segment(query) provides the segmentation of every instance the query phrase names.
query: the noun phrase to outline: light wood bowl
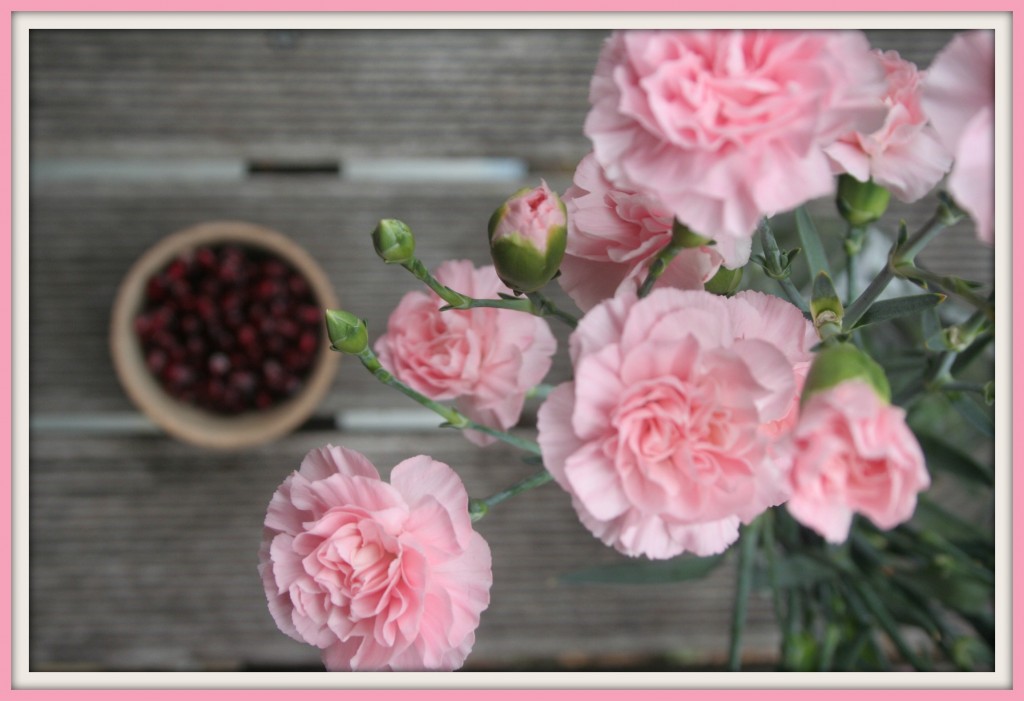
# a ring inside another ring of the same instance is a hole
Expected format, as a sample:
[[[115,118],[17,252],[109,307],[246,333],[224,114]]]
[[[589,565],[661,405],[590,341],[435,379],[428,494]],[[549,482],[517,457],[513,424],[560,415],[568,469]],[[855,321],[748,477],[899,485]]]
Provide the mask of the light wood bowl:
[[[217,221],[200,224],[170,235],[145,252],[130,269],[119,287],[113,307],[109,339],[114,368],[125,391],[136,406],[167,433],[179,439],[203,447],[227,450],[236,450],[272,441],[290,432],[311,416],[330,387],[337,369],[340,354],[330,351],[326,339],[319,350],[313,366],[297,395],[263,410],[254,410],[231,416],[216,414],[183,402],[169,395],[147,368],[142,348],[133,327],[133,321],[144,303],[146,283],[151,276],[161,270],[177,255],[204,245],[234,244],[268,251],[286,261],[307,279],[318,306],[325,308],[338,308],[337,299],[326,275],[310,255],[287,237],[269,229],[244,222]]]

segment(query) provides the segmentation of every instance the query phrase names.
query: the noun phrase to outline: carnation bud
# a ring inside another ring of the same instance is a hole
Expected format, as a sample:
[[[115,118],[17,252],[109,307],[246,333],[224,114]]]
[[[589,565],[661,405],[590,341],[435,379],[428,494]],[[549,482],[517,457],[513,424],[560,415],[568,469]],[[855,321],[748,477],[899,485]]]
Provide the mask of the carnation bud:
[[[836,201],[839,212],[848,223],[856,227],[862,227],[878,220],[886,211],[890,198],[890,192],[872,181],[862,182],[847,174],[843,174],[839,178]]]
[[[743,268],[729,269],[721,265],[714,276],[704,284],[704,289],[713,294],[724,296],[732,296],[738,289],[743,276]]]
[[[519,190],[497,209],[490,218],[488,229],[492,259],[498,275],[507,286],[517,292],[526,293],[538,290],[556,275],[566,248],[567,217],[565,204],[543,181],[539,187]]]
[[[809,397],[818,392],[828,389],[848,380],[860,380],[869,385],[884,402],[889,403],[891,395],[889,384],[882,367],[866,354],[855,346],[848,343],[841,343],[827,346],[817,353],[808,373],[801,398],[801,404],[805,403]]]
[[[375,250],[380,258],[385,262],[391,264],[403,264],[412,260],[415,252],[415,240],[410,228],[402,221],[395,219],[382,219],[372,233],[372,237]]]
[[[327,309],[325,315],[328,334],[333,349],[346,353],[355,355],[360,353],[368,347],[368,334],[365,322],[347,311]]]

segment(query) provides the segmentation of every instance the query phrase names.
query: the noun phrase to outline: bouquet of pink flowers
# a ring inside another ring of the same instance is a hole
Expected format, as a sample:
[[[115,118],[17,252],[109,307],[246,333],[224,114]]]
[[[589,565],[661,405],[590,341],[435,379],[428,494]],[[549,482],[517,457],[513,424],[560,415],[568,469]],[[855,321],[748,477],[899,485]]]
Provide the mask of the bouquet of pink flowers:
[[[404,296],[375,344],[356,314],[328,309],[326,322],[333,349],[356,357],[376,377],[434,412],[480,447],[503,440],[544,465],[538,473],[492,496],[471,499],[454,469],[421,454],[401,462],[385,483],[367,457],[343,447],[316,447],[281,485],[268,506],[259,567],[273,616],[283,633],[321,649],[329,670],[454,670],[469,655],[492,582],[490,549],[472,525],[504,500],[552,481],[568,493],[581,523],[605,544],[632,558],[700,560],[685,572],[705,574],[735,545],[738,583],[729,667],[739,669],[747,597],[755,584],[771,591],[781,634],[781,670],[886,670],[893,661],[919,669],[986,669],[994,664],[993,535],[927,497],[933,470],[991,489],[994,469],[938,437],[952,409],[962,413],[972,430],[992,438],[992,366],[982,362],[994,336],[994,296],[975,283],[926,270],[914,258],[942,230],[969,216],[982,244],[994,243],[994,36],[985,30],[957,35],[924,73],[894,52],[873,51],[862,33],[851,31],[672,31],[615,31],[603,48],[590,86],[591,109],[582,128],[593,144],[561,197],[544,183],[515,193],[494,212],[487,227],[493,267],[448,260],[431,272],[418,257],[409,226],[384,218],[372,234],[382,261],[406,268],[429,289]],[[891,196],[910,203],[929,196],[945,178],[932,218],[917,232],[898,223],[888,256],[865,287],[857,282],[866,242],[887,236],[881,222]],[[840,242],[846,269],[833,277],[823,238],[803,204],[833,195],[845,232]],[[542,386],[557,348],[547,320],[570,325],[571,382]],[[542,395],[535,442],[513,432],[530,393]],[[555,280],[583,313],[561,309],[541,291]],[[775,236],[789,216],[801,248],[784,250]],[[739,288],[758,275],[770,292]],[[893,280],[920,289],[891,297]]]

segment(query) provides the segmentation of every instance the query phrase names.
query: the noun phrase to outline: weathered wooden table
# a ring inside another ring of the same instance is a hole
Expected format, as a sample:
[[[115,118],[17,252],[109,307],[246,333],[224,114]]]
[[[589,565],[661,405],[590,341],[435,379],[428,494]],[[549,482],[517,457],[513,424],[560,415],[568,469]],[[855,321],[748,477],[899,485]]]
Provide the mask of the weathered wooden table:
[[[416,230],[420,254],[430,266],[455,256],[486,263],[485,228],[489,213],[512,191],[543,178],[561,192],[589,144],[581,134],[590,77],[605,31],[42,31],[31,34],[30,415],[30,665],[33,670],[209,670],[318,668],[318,653],[279,634],[267,609],[255,562],[266,505],[274,489],[310,448],[329,442],[348,444],[386,469],[409,455],[425,452],[456,467],[473,495],[488,494],[531,472],[509,448],[475,449],[457,434],[417,428],[402,419],[408,400],[379,386],[354,362],[346,361],[312,424],[266,447],[235,453],[208,452],[165,438],[136,413],[116,381],[107,348],[107,328],[115,288],[132,261],[163,236],[203,220],[248,220],[286,233],[316,257],[329,274],[345,307],[367,318],[372,333],[383,330],[388,312],[416,281],[376,260],[368,236],[379,217],[401,217]],[[494,588],[467,669],[599,667],[630,670],[655,664],[708,666],[724,661],[732,601],[732,568],[726,565],[699,583],[647,586],[569,585],[559,578],[589,565],[624,561],[579,526],[565,494],[552,485],[503,505],[479,524],[494,553]],[[992,254],[973,244],[970,229],[961,225],[930,251],[924,261],[939,269],[991,281]],[[925,65],[952,32],[874,32],[872,41]],[[747,649],[751,660],[771,656],[776,641],[769,605],[758,599],[750,610]],[[897,207],[914,225],[930,212]],[[552,382],[569,375],[564,357],[552,372]]]

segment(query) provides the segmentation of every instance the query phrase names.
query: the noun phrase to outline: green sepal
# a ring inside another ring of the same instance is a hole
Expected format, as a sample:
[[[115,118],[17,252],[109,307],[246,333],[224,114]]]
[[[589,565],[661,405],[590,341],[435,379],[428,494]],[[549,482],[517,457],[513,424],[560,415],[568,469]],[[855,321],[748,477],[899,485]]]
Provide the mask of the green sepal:
[[[839,212],[847,222],[856,227],[862,227],[874,222],[882,217],[887,209],[891,196],[889,191],[870,180],[862,182],[847,174],[842,174],[839,179],[836,202]]]
[[[403,264],[413,260],[415,253],[415,240],[410,228],[402,221],[395,219],[382,219],[377,225],[372,233],[373,244],[376,252],[383,261],[390,264]]]
[[[327,309],[324,314],[329,338],[333,349],[342,352],[355,355],[364,351],[368,346],[368,334],[365,322],[347,311]]]
[[[704,289],[708,292],[718,295],[725,296],[732,296],[738,289],[741,283],[743,276],[743,268],[729,269],[721,265],[714,276],[704,284]]]
[[[891,399],[891,390],[883,368],[865,353],[850,343],[839,343],[824,347],[817,353],[808,374],[801,397],[801,406],[814,394],[831,388],[847,380],[860,380],[868,384],[885,403],[889,403]]]

